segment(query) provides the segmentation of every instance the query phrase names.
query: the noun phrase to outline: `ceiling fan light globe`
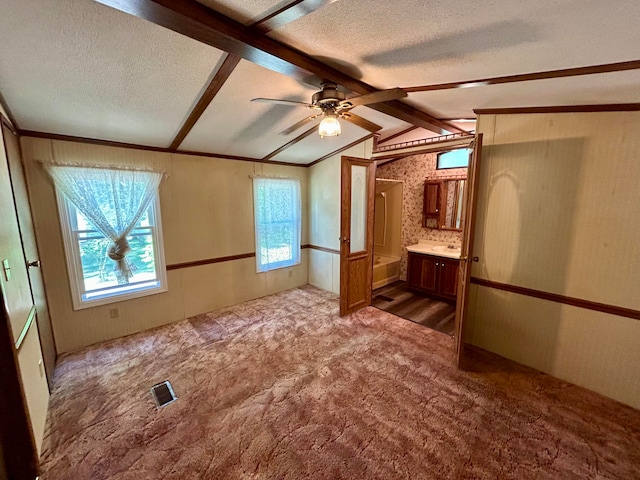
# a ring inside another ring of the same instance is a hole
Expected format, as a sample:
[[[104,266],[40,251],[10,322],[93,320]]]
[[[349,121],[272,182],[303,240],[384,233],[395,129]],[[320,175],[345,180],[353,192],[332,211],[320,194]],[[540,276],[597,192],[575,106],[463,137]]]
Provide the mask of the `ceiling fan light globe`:
[[[341,133],[341,127],[339,122],[337,118],[333,117],[324,117],[319,126],[319,134],[323,139],[326,135],[327,137],[334,136],[339,136]]]

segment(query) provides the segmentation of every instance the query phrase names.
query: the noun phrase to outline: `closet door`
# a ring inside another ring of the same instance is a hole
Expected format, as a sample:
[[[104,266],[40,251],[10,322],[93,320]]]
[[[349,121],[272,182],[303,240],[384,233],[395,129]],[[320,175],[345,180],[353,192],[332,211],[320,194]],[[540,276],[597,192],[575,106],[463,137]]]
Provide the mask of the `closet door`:
[[[45,369],[50,386],[57,354],[55,345],[41,270],[37,243],[35,237],[26,183],[24,173],[20,146],[18,137],[3,124],[4,149],[6,155],[19,229],[20,236],[24,253],[24,261],[27,266],[27,270],[31,295],[37,314],[37,322]]]

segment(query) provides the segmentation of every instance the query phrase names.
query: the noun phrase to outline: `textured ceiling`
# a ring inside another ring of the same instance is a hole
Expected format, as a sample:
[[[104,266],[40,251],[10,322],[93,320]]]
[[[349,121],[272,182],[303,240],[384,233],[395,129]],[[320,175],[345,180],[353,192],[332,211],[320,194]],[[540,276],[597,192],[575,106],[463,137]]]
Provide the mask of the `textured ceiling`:
[[[290,1],[284,0],[254,0],[248,1],[226,0],[222,1],[214,0],[198,0],[198,2],[235,20],[246,25],[251,24],[265,17],[290,3]]]
[[[637,21],[640,16],[640,3],[636,0],[618,0],[611,2],[596,0],[540,0],[533,2],[506,0],[491,0],[480,2],[470,2],[466,0],[405,0],[393,2],[373,2],[369,0],[343,0],[331,4],[309,16],[300,19],[269,34],[312,55],[338,58],[360,72],[363,80],[380,88],[402,87],[472,79],[485,77],[598,64],[637,59],[639,55],[640,37]]]
[[[417,86],[640,59],[640,3],[636,0],[598,1],[593,0],[541,1],[488,0],[484,2],[404,0],[383,3],[369,0],[305,0],[297,6],[310,13],[268,33],[270,37],[298,49],[376,87],[381,88]],[[21,129],[164,147],[169,146],[224,58],[223,52],[156,25],[89,0],[0,0],[0,93]],[[255,96],[309,101],[316,87],[242,60],[178,149],[261,159],[304,132],[312,124],[284,137],[279,132],[311,113],[308,109],[249,102]],[[640,70],[623,72],[408,94],[404,102],[444,119],[473,117],[474,108],[595,104],[640,102]],[[274,161],[309,163],[370,133],[344,121],[341,137],[320,139],[315,133],[273,157]],[[292,2],[285,0],[199,0],[203,4],[247,26]],[[353,112],[381,126],[383,139],[406,129],[412,125],[361,105]],[[419,128],[391,142],[434,136],[431,132]],[[474,124],[458,123],[461,128],[472,130]]]
[[[12,40],[0,42],[0,91],[22,129],[57,133],[164,147],[168,145],[222,54],[221,52],[165,29],[124,14],[88,0],[66,0],[53,3],[49,0],[1,0],[0,30],[3,37]]]
[[[315,90],[296,81],[246,61],[242,60],[181,146],[182,149],[260,158],[273,151],[301,133],[304,129],[287,136],[278,133],[313,112],[309,109],[300,107],[291,107],[249,101],[254,97],[277,97],[300,101],[308,101]]]
[[[640,101],[640,70],[584,76],[578,79],[574,77],[551,79],[478,87],[414,93],[409,94],[409,102],[415,105],[429,105],[432,110],[452,118],[457,117],[463,118],[472,115],[473,109],[521,106],[576,105],[622,103],[634,103]]]

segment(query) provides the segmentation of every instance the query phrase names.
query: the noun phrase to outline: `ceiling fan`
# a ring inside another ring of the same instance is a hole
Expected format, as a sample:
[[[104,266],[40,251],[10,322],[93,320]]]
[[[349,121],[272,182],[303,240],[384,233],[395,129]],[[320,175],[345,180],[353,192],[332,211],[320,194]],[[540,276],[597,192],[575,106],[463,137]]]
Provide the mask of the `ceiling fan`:
[[[336,83],[326,80],[321,83],[321,90],[313,94],[311,103],[288,100],[261,98],[255,98],[250,101],[257,102],[273,103],[294,106],[301,106],[319,111],[284,130],[280,134],[287,135],[308,123],[322,117],[319,128],[320,137],[341,135],[341,128],[337,118],[342,118],[371,132],[375,132],[383,128],[378,125],[350,112],[351,109],[357,106],[384,102],[406,97],[407,93],[402,88],[395,88],[377,91],[349,98],[343,93],[338,91]]]

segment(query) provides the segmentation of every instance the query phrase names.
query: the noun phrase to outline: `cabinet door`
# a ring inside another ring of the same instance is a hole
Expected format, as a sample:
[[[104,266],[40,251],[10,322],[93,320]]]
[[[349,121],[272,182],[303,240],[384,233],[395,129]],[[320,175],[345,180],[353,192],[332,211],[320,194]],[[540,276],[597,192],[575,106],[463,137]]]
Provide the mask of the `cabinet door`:
[[[440,262],[437,257],[428,256],[422,256],[421,287],[424,292],[437,293],[437,283],[438,270]]]
[[[450,298],[456,300],[458,278],[459,260],[441,259],[439,270],[440,274],[439,283],[439,293],[444,297]]]
[[[407,279],[409,287],[424,292],[431,293],[435,293],[437,289],[437,278],[439,262],[435,257],[419,254],[415,254],[410,252],[408,258],[408,272]]]
[[[425,215],[430,216],[436,216],[439,214],[440,204],[440,181],[426,181],[424,188],[424,203],[423,208]]]
[[[421,284],[422,268],[422,255],[409,252],[408,254],[407,277],[407,283],[409,288],[419,289]]]

